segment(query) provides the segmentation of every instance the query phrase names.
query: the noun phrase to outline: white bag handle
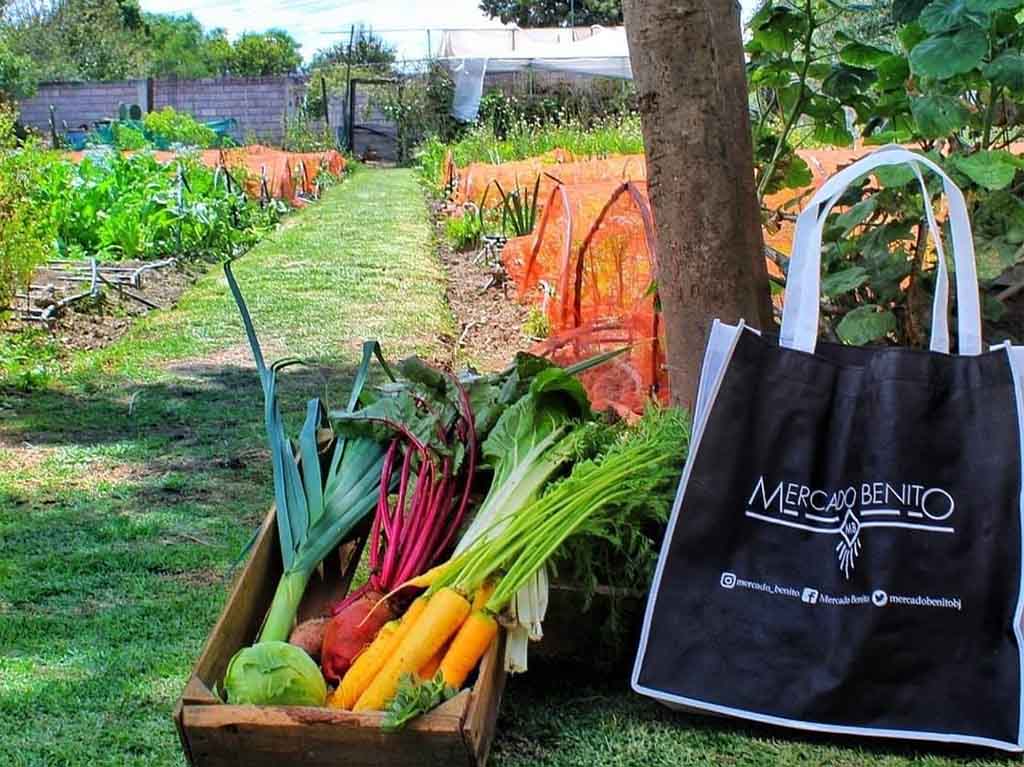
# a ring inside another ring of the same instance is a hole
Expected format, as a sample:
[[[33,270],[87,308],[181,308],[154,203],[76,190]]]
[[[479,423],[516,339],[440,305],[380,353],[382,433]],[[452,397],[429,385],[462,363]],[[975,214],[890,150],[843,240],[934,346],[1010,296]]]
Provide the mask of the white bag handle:
[[[824,226],[828,215],[851,182],[876,167],[907,164],[912,168],[922,188],[928,226],[936,246],[938,258],[930,347],[933,352],[949,353],[948,303],[949,299],[949,281],[942,241],[921,170],[921,164],[940,176],[948,204],[957,290],[958,316],[958,352],[964,355],[978,355],[982,350],[980,304],[973,243],[965,200],[961,191],[942,169],[928,158],[897,146],[886,146],[852,164],[830,178],[814,195],[798,217],[787,277],[780,341],[781,346],[813,353],[817,342],[820,294],[821,247]]]

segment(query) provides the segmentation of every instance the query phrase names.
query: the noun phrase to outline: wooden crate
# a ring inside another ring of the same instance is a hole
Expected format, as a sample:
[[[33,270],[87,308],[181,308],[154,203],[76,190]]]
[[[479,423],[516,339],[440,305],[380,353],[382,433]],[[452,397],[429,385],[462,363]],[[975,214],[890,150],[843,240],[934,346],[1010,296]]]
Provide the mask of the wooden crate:
[[[274,510],[265,520],[249,560],[236,582],[173,713],[187,762],[195,767],[290,767],[382,767],[481,766],[486,763],[506,677],[502,664],[503,634],[482,661],[475,684],[427,714],[416,719],[399,732],[389,733],[380,730],[381,712],[358,713],[313,707],[226,705],[211,692],[215,685],[221,685],[226,668],[236,651],[253,642],[268,608],[282,570]],[[363,546],[361,541],[347,544],[325,563],[326,579],[314,575],[300,608],[299,619],[319,615],[324,605],[345,595]]]

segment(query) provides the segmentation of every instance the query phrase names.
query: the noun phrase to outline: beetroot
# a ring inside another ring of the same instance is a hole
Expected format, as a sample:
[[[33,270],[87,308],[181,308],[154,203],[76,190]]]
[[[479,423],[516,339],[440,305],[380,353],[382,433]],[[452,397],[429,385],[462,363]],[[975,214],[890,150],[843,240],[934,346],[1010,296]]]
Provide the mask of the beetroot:
[[[292,644],[298,646],[304,650],[315,660],[319,660],[325,632],[330,619],[325,617],[309,619],[299,624],[293,629],[288,641]]]
[[[330,620],[325,633],[321,650],[321,665],[325,678],[332,683],[338,683],[355,659],[373,640],[381,627],[395,617],[387,602],[377,605],[384,595],[374,591],[366,591],[357,599],[348,604]]]

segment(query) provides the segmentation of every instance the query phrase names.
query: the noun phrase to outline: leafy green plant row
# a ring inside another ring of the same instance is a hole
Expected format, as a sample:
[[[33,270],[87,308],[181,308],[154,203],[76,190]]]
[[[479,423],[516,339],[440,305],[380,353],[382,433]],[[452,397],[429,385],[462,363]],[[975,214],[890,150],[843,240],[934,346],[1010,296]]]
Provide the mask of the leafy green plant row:
[[[620,116],[614,116],[588,124],[570,119],[557,123],[541,123],[524,119],[513,122],[507,126],[502,137],[498,136],[490,124],[473,125],[457,142],[447,144],[436,137],[427,138],[419,148],[419,166],[426,180],[436,186],[443,178],[445,156],[450,149],[455,165],[462,167],[472,162],[500,163],[529,158],[560,148],[582,157],[603,157],[615,154],[634,154],[643,152],[643,141],[639,116],[633,113]]]
[[[274,205],[263,207],[246,198],[238,183],[231,183],[222,171],[212,170],[186,155],[177,163],[161,164],[151,155],[144,153],[127,156],[115,152],[85,157],[78,165],[65,160],[50,161],[34,197],[38,212],[47,220],[55,247],[54,254],[64,258],[97,257],[101,259],[154,259],[169,256],[211,259],[227,258],[252,245],[278,218],[282,210]]]

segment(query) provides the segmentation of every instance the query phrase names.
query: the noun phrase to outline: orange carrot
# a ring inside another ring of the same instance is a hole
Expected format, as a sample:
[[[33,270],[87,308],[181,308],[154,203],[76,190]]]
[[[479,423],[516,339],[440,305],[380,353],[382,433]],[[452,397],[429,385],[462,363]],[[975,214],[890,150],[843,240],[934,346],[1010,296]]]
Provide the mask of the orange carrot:
[[[354,707],[354,711],[381,710],[394,696],[401,678],[406,674],[414,674],[430,660],[458,630],[469,614],[471,607],[470,602],[454,590],[446,587],[439,590],[430,598],[425,610],[409,631],[369,686],[358,699]]]
[[[427,661],[425,665],[418,670],[417,675],[421,680],[426,681],[433,679],[449,646],[446,644]]]
[[[440,665],[447,686],[460,689],[469,675],[479,662],[497,635],[498,627],[495,617],[482,610],[476,610],[466,619],[453,640]]]
[[[487,602],[490,598],[494,591],[496,586],[496,580],[492,579],[488,579],[478,588],[473,600],[472,607],[473,611],[483,610]]]
[[[358,699],[370,684],[426,608],[427,598],[421,597],[414,601],[400,620],[391,621],[381,629],[371,645],[355,659],[343,678],[332,700],[336,700],[338,705],[329,702],[329,707],[336,708],[351,709]]]

